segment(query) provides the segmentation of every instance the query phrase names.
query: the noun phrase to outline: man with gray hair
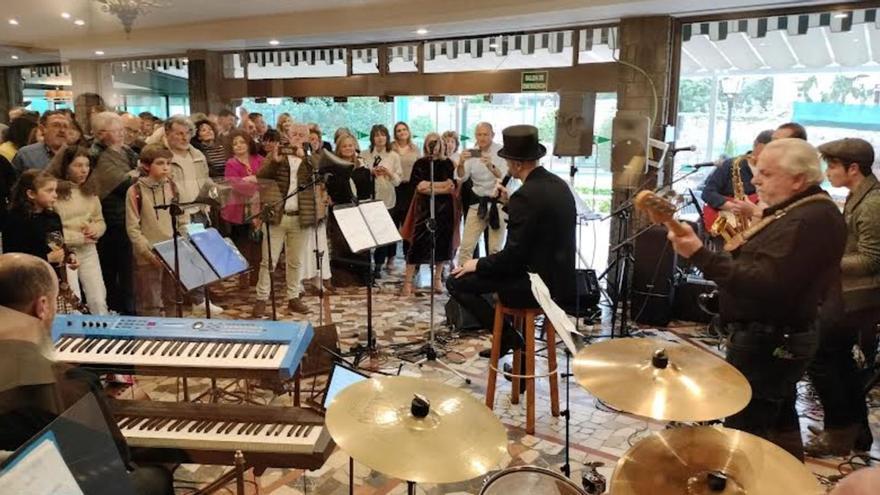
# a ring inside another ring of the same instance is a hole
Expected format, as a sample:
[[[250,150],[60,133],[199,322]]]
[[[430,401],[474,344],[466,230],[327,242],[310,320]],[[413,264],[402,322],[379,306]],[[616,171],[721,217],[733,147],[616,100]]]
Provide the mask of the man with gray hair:
[[[818,151],[804,140],[790,138],[771,141],[764,149],[757,163],[757,170],[753,181],[760,199],[768,205],[760,222],[743,235],[736,237],[737,245],[729,253],[708,251],[689,226],[685,226],[685,234],[677,235],[672,231],[667,235],[677,253],[687,258],[709,279],[718,283],[721,321],[728,335],[727,360],[745,375],[752,389],[752,397],[745,409],[726,419],[725,425],[758,435],[775,443],[803,461],[804,453],[796,408],[796,385],[816,351],[818,340],[816,321],[819,305],[841,285],[840,265],[847,233],[843,217],[830,196],[818,186],[823,180]]]
[[[476,148],[463,151],[456,166],[455,177],[462,182],[472,180],[472,193],[466,200],[464,229],[458,259],[460,267],[473,257],[474,250],[483,232],[489,229],[487,252],[490,255],[500,251],[503,245],[506,232],[506,220],[497,203],[497,194],[496,187],[499,181],[507,175],[507,161],[498,156],[499,145],[493,142],[494,132],[491,124],[487,122],[479,122],[475,128]]]
[[[106,232],[99,240],[97,246],[102,273],[107,291],[107,304],[110,309],[124,315],[135,315],[131,246],[125,226],[125,201],[127,189],[131,184],[137,165],[138,155],[124,143],[125,135],[122,118],[114,112],[106,111],[93,114],[91,121],[91,127],[95,137],[91,152],[94,162],[94,169],[88,180],[93,184],[102,205],[102,212],[106,225]]]

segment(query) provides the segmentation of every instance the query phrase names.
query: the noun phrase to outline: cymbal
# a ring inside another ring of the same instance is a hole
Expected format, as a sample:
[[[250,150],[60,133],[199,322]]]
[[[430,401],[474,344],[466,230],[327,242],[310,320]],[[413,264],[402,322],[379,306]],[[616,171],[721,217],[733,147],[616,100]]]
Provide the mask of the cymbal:
[[[751,389],[745,377],[735,368],[720,358],[693,346],[673,343],[657,339],[623,338],[593,344],[580,350],[574,360],[574,374],[579,385],[610,406],[626,412],[659,420],[686,422],[705,421],[729,416],[743,409],[751,399]]]
[[[683,494],[742,495],[775,495],[787,493],[802,495],[817,495],[826,493],[811,472],[797,459],[775,444],[749,433],[727,428],[703,426],[671,429],[656,433],[640,441],[619,459],[610,482],[610,491],[616,495],[679,495]]]
[[[342,390],[329,405],[325,418],[328,430],[335,442],[351,457],[375,470],[398,479],[422,483],[448,483],[468,480],[484,474],[497,467],[507,452],[507,434],[499,419],[482,403],[465,391],[448,385],[423,379],[399,376],[374,378],[355,383]],[[412,412],[416,409],[413,400],[416,393],[431,403],[424,417],[420,418]]]

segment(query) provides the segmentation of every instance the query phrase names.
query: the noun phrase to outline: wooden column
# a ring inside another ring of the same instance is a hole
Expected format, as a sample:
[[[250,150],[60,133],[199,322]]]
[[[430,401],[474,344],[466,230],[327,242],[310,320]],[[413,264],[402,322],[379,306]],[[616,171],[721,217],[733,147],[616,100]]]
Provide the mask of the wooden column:
[[[218,113],[225,105],[219,90],[224,80],[223,67],[223,57],[222,53],[203,50],[192,50],[187,52],[188,64],[188,79],[190,106],[190,113],[200,112],[205,113]]]
[[[23,84],[21,76],[21,68],[17,67],[5,67],[0,69],[0,122],[4,122],[8,123],[8,111],[12,108],[21,104],[23,99]]]

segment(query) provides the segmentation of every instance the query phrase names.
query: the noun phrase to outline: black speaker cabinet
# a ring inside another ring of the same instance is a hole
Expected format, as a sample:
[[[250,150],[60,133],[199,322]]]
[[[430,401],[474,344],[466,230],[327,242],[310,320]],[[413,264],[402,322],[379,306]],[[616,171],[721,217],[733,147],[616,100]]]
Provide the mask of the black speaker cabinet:
[[[698,299],[701,294],[709,293],[715,290],[717,286],[714,282],[700,278],[689,276],[676,286],[673,311],[675,318],[684,321],[703,323],[709,323],[713,316],[701,309],[698,303]]]
[[[634,253],[634,266],[632,274],[630,308],[632,318],[636,323],[663,326],[669,323],[673,316],[672,308],[675,289],[675,269],[677,256],[666,237],[667,229],[662,226],[653,226],[635,240]]]

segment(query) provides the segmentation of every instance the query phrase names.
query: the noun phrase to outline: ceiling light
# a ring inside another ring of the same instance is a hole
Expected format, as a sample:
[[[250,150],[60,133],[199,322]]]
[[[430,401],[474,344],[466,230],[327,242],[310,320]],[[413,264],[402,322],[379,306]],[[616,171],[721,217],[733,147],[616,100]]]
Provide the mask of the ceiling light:
[[[275,46],[279,45],[280,43],[277,39],[273,39],[269,41],[269,43],[270,45]]]
[[[16,60],[20,59],[19,58],[17,55],[11,55],[11,59]]]
[[[19,21],[16,19],[12,18],[8,20],[8,22],[9,24],[15,26],[19,25]]]
[[[491,43],[490,45],[489,43],[489,48],[493,49],[498,47],[498,44],[496,43]]]
[[[95,55],[101,56],[105,54],[105,52],[100,50],[97,50],[93,53],[95,53]]]
[[[846,13],[839,13],[834,15],[834,17],[838,19],[843,19],[848,17],[848,14]]]
[[[429,33],[429,30],[425,28],[420,28],[415,31],[415,34],[421,35],[425,35]]]
[[[62,12],[61,15],[61,17],[65,19],[70,19],[72,15],[66,12]]]
[[[78,26],[83,26],[85,25],[85,21],[81,19],[78,19],[74,21],[74,24]]]

